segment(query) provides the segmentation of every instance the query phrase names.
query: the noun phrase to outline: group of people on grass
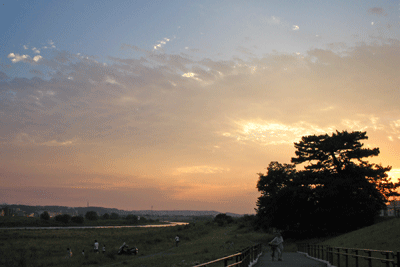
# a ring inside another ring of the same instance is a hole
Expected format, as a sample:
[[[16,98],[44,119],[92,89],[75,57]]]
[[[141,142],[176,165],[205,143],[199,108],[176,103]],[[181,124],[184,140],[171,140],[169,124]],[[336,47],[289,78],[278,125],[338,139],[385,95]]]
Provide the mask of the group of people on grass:
[[[95,240],[94,245],[94,251],[95,253],[99,253],[99,244],[97,240]],[[72,250],[69,248],[67,248],[67,254],[66,258],[71,258],[72,256]],[[175,238],[176,247],[177,247],[180,241],[178,234]],[[105,254],[106,249],[104,244],[102,248],[102,253]],[[82,253],[83,257],[85,255],[85,251],[83,250],[82,249]],[[125,243],[124,244],[125,246]]]
[[[282,261],[283,245],[283,240],[282,236],[278,231],[275,236],[273,240],[269,242],[269,246],[271,247],[272,252],[271,257],[273,262],[275,258],[275,253],[276,255],[277,253],[278,261]],[[94,251],[95,253],[99,253],[99,244],[97,240],[95,240],[94,245]],[[69,248],[67,248],[67,254],[66,258],[68,258],[72,257],[72,250]],[[178,234],[175,238],[176,248],[180,242]],[[102,251],[104,255],[106,250],[105,245],[103,245]],[[85,255],[85,251],[83,250],[82,249],[82,253],[83,257]]]
[[[99,244],[97,240],[96,239],[94,243],[94,247],[93,249],[95,253],[99,253]],[[72,251],[72,249],[68,248],[67,249],[67,254],[66,258],[71,258],[73,254]],[[106,250],[105,245],[103,245],[102,249],[102,253],[105,254]],[[83,257],[85,255],[85,251],[83,248],[82,253]]]

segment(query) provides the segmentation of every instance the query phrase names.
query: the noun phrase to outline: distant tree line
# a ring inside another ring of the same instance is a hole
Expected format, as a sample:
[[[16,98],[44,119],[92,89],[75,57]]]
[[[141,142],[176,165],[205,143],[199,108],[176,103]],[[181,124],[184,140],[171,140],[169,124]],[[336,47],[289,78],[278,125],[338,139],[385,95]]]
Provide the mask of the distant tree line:
[[[272,227],[287,231],[288,233],[310,235],[315,234],[350,231],[373,223],[375,218],[386,205],[390,196],[398,196],[396,189],[400,185],[391,182],[386,173],[391,170],[390,166],[384,167],[380,164],[372,164],[364,159],[379,154],[379,148],[363,148],[362,140],[368,139],[365,132],[337,132],[330,135],[315,135],[302,137],[301,141],[294,144],[296,149],[295,156],[291,160],[292,164],[282,164],[273,160],[268,166],[266,174],[260,173],[257,187],[261,194],[257,202],[257,222],[260,227],[267,229]],[[304,164],[304,170],[296,169],[300,164]]]
[[[70,222],[78,224],[82,224],[86,221],[99,221],[97,220],[106,221],[118,220],[125,224],[139,224],[139,216],[133,215],[132,214],[122,217],[116,213],[112,213],[110,214],[106,213],[101,216],[100,217],[96,211],[88,211],[84,216],[80,215],[76,216],[72,216],[68,214],[60,214],[55,216],[54,219],[55,221],[60,222],[66,224],[70,223]],[[40,220],[48,221],[51,219],[49,213],[45,210],[40,216]],[[150,221],[144,217],[141,217],[140,220],[143,224]]]

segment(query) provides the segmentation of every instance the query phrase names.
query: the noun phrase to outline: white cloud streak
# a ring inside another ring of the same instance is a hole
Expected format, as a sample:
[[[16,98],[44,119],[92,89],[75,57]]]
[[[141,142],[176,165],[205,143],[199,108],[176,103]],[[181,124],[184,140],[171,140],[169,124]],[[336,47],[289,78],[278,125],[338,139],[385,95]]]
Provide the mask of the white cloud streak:
[[[16,63],[21,61],[25,61],[29,59],[31,57],[28,55],[22,55],[11,53],[6,57],[11,58],[11,62]]]

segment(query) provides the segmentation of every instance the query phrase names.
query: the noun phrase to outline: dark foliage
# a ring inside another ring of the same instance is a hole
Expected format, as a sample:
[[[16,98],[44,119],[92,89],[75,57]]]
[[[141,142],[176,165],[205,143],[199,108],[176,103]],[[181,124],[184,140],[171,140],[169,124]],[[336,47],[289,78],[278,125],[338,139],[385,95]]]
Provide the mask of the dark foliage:
[[[59,215],[55,216],[55,220],[61,222],[65,224],[68,224],[70,222],[71,218],[71,216],[67,214],[62,214],[64,215]]]
[[[231,216],[224,214],[221,213],[221,214],[216,215],[213,221],[217,223],[220,226],[224,226],[225,224],[229,224],[234,222],[234,220]]]
[[[262,193],[257,202],[257,212],[258,224],[264,225],[264,228],[273,227],[288,231],[294,235],[320,235],[327,232],[344,232],[371,224],[380,211],[384,208],[389,196],[398,195],[394,190],[400,185],[391,183],[386,173],[392,168],[369,163],[363,158],[379,155],[379,148],[364,148],[360,141],[367,139],[366,132],[335,132],[331,135],[309,136],[303,137],[299,143],[295,143],[296,157],[291,159],[293,164],[281,164],[277,162],[271,162],[268,167],[266,175],[259,173],[258,190]],[[308,163],[301,172],[296,170],[296,164]]]
[[[43,220],[47,220],[47,222],[50,218],[50,216],[48,212],[46,211],[44,211],[44,212],[40,214],[40,218]]]
[[[130,224],[137,224],[138,222],[138,216],[130,214],[129,216],[128,214],[125,218],[128,222]]]
[[[88,211],[87,213],[86,211],[85,218],[86,219],[92,221],[98,220],[99,218],[98,214],[96,213],[98,212],[92,211]]]
[[[116,220],[114,219],[119,219],[119,215],[118,214],[113,212],[112,214],[111,212],[110,219]]]
[[[71,219],[71,221],[75,223],[82,224],[84,223],[84,217],[82,216],[73,216]]]

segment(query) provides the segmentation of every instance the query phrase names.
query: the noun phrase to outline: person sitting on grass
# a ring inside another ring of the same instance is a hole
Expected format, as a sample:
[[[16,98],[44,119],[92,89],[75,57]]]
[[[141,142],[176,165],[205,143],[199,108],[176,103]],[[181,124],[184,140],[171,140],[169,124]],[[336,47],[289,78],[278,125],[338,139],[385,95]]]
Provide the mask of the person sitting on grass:
[[[72,250],[69,248],[67,248],[67,254],[66,258],[71,258],[72,256]]]

